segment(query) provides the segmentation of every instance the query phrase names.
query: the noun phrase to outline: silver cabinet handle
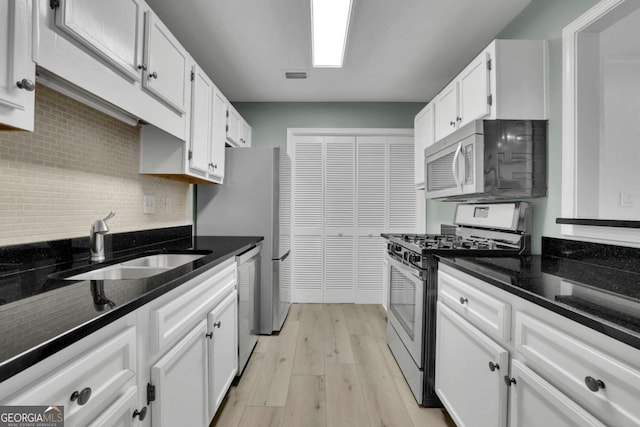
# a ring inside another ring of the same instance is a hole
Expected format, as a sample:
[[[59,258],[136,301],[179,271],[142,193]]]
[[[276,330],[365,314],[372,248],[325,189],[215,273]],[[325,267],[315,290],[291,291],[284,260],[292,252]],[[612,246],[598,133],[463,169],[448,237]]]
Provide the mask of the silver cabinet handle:
[[[158,76],[157,72],[153,71],[155,72],[149,74],[149,78],[152,78],[157,79],[158,77]]]
[[[588,375],[585,379],[585,383],[588,389],[593,392],[596,392],[600,390],[605,388],[605,385],[603,381],[599,379],[596,379]]]
[[[146,71],[147,69],[147,65],[143,63],[143,64],[138,65],[137,68],[140,70]]]
[[[25,79],[19,80],[21,81],[16,82],[17,87],[19,88],[30,92],[35,90],[35,85],[31,80]]]

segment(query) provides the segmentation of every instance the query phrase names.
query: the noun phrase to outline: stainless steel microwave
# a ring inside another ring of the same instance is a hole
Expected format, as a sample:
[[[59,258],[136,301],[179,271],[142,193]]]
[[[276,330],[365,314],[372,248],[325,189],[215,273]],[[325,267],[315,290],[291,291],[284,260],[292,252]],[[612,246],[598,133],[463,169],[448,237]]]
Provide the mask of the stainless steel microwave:
[[[426,199],[461,200],[488,200],[541,197],[546,196],[547,190],[547,120],[480,120],[469,123],[452,134],[425,149],[425,195]]]

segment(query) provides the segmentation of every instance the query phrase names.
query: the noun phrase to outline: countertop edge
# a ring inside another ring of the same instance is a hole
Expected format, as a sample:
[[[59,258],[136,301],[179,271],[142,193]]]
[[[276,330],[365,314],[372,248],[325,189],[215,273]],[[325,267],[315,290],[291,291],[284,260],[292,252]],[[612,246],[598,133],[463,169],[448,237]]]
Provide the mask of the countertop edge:
[[[551,311],[564,317],[574,321],[630,346],[640,350],[640,336],[619,326],[613,324],[603,319],[598,319],[561,305],[555,302],[501,281],[497,280],[478,271],[463,266],[444,256],[438,256],[438,261],[450,267],[468,274],[505,291]]]
[[[204,265],[164,284],[117,308],[67,331],[5,361],[0,364],[0,384],[6,380],[12,377],[93,333],[132,312],[146,304],[182,285],[192,279],[263,241],[263,237],[256,237],[255,240],[216,258]]]

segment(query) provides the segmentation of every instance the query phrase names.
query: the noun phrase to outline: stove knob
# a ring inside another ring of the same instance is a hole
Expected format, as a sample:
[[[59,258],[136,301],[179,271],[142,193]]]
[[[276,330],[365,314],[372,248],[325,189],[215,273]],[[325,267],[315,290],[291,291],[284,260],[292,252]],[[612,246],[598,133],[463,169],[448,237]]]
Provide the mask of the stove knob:
[[[410,259],[411,262],[414,263],[420,263],[421,261],[422,260],[420,255],[412,255]]]
[[[395,246],[394,244],[393,250],[396,252],[400,252],[402,247],[401,246],[396,244]]]

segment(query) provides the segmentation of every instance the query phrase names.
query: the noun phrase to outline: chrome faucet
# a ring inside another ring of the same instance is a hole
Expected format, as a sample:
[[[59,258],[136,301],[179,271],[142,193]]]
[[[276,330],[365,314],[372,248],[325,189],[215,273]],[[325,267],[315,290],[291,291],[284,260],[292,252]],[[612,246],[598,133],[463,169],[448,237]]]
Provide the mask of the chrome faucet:
[[[115,211],[111,211],[104,219],[97,219],[92,225],[90,231],[90,252],[92,261],[101,261],[105,260],[104,245],[104,234],[108,233],[109,229],[105,221],[107,221],[115,216]]]

